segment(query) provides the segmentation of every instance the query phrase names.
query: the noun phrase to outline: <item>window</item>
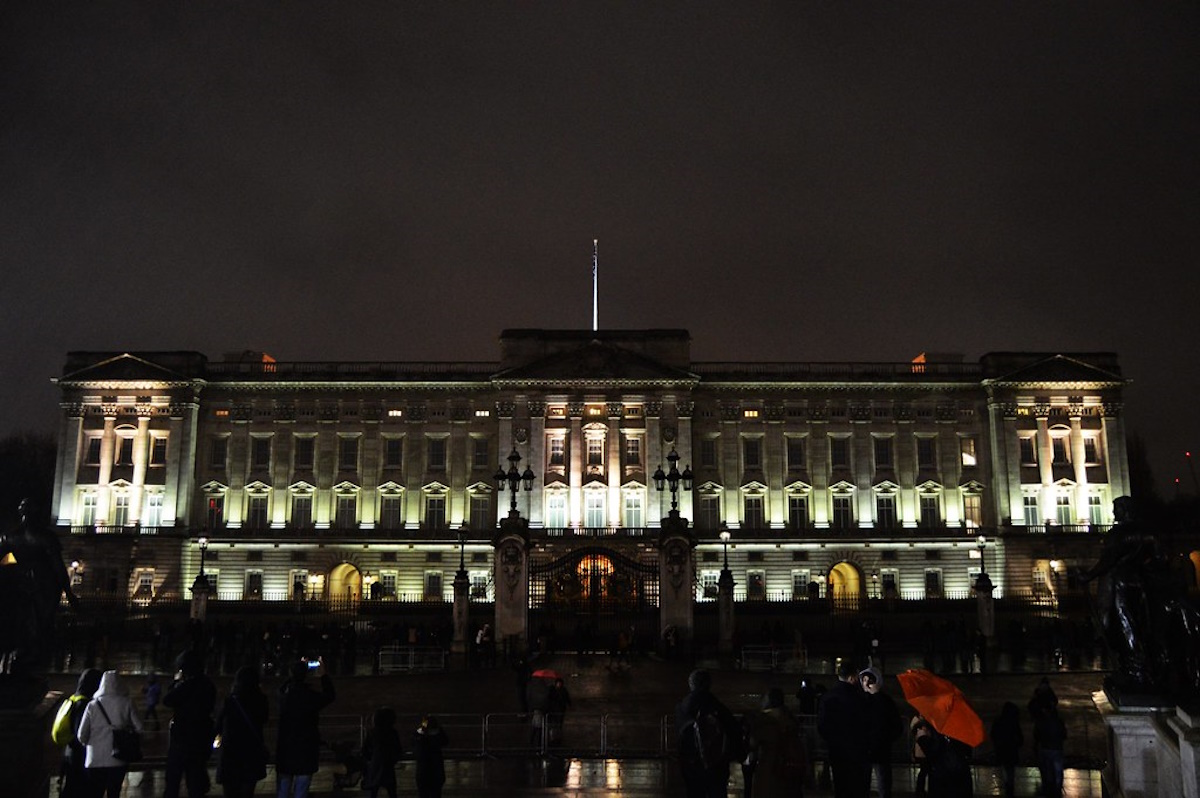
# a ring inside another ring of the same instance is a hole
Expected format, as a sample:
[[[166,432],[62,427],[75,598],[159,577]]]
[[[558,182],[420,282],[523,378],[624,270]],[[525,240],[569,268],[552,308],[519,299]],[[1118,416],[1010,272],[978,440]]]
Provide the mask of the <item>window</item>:
[[[701,594],[704,599],[717,599],[718,593],[719,573],[715,571],[705,571],[700,573]]]
[[[97,495],[94,493],[84,493],[81,497],[81,505],[79,519],[79,523],[84,526],[90,526],[95,525],[97,501]]]
[[[585,493],[585,511],[584,526],[591,528],[601,528],[606,526],[605,499],[605,492],[592,490]]]
[[[788,437],[786,445],[787,465],[789,470],[796,471],[801,471],[805,469],[805,439],[796,437]]]
[[[471,572],[469,576],[470,590],[469,595],[472,600],[486,600],[488,596],[488,588],[489,578],[487,572]]]
[[[766,598],[765,579],[765,573],[760,570],[747,571],[746,596],[747,600],[762,600]]]
[[[445,469],[446,465],[446,440],[439,437],[437,438],[427,438],[427,470],[434,471],[440,471]]]
[[[427,495],[425,502],[425,527],[429,529],[443,529],[447,528],[446,508],[446,500],[444,495],[439,494],[435,495]]]
[[[788,496],[788,524],[790,529],[797,530],[808,528],[809,522],[808,501],[807,496],[796,494]]]
[[[1065,436],[1055,436],[1051,438],[1052,450],[1052,462],[1056,464],[1069,462],[1068,449],[1068,438]]]
[[[395,597],[397,589],[397,573],[393,571],[385,571],[380,573],[380,582],[382,586],[382,591],[384,596]]]
[[[745,438],[743,441],[743,458],[744,468],[748,470],[753,469],[758,469],[762,468],[761,455],[762,442],[760,438]]]
[[[982,526],[982,507],[981,496],[978,494],[969,493],[963,495],[964,509],[964,517],[965,525],[969,528],[977,528]]]
[[[248,499],[247,522],[247,526],[252,529],[265,529],[268,525],[268,497],[265,495],[251,495]]]
[[[1070,500],[1070,496],[1065,494],[1059,494],[1056,498],[1056,520],[1059,525],[1069,525],[1074,522]]]
[[[698,528],[709,530],[716,529],[720,522],[720,501],[718,496],[712,495],[705,495],[700,497],[697,515],[697,522]]]
[[[644,523],[643,516],[643,508],[642,495],[640,491],[629,490],[624,493],[624,526],[627,528],[635,528],[642,527]]]
[[[927,569],[925,572],[925,592],[927,597],[939,597],[942,592],[941,569]]]
[[[336,528],[343,529],[349,529],[356,526],[357,518],[357,495],[353,493],[344,493],[336,496],[335,515],[334,523]]]
[[[1095,436],[1088,436],[1083,439],[1085,464],[1090,465],[1095,465],[1101,463],[1098,440]]]
[[[876,526],[883,529],[892,529],[896,527],[897,518],[896,513],[896,500],[894,495],[890,494],[878,494],[876,497]]]
[[[852,497],[844,495],[842,496],[834,496],[832,504],[833,511],[832,524],[835,529],[844,530],[849,529],[853,526],[854,520],[852,502]]]
[[[641,438],[637,436],[627,436],[625,439],[625,462],[626,466],[635,467],[641,465],[642,461],[641,450]]]
[[[850,456],[849,439],[844,437],[834,437],[830,439],[830,463],[832,468],[849,468],[850,464]]]
[[[126,526],[129,522],[129,495],[121,493],[114,496],[114,500],[112,516],[112,525],[119,527]]]
[[[228,437],[218,437],[211,440],[209,454],[209,464],[212,469],[224,469],[226,465],[228,446]]]
[[[252,468],[257,470],[268,469],[270,465],[271,451],[271,439],[268,437],[254,437],[252,440]]]
[[[358,458],[358,444],[359,442],[357,437],[343,437],[339,439],[339,469],[343,471],[353,471],[357,470]]]
[[[167,445],[168,439],[164,436],[153,437],[151,443],[150,466],[162,466],[166,464],[167,456]]]
[[[135,596],[150,597],[153,593],[154,575],[155,573],[153,569],[138,569],[136,579]]]
[[[917,461],[918,469],[925,470],[936,470],[937,464],[936,460],[937,454],[936,439],[931,437],[919,437],[917,440]]]
[[[604,446],[604,442],[603,438],[597,437],[589,437],[586,442],[587,450],[587,465],[590,467],[599,467],[603,465]]]
[[[244,593],[244,597],[249,598],[261,598],[263,589],[263,572],[260,570],[247,570],[245,576]]]
[[[393,437],[384,439],[384,466],[388,468],[398,468],[402,466],[403,462],[403,438],[397,438]]]
[[[1032,435],[1023,436],[1019,439],[1020,459],[1022,466],[1037,466],[1037,455],[1036,438]]]
[[[313,437],[297,437],[295,440],[295,468],[300,469],[312,469],[314,462],[315,440]]]
[[[960,437],[960,444],[961,463],[964,468],[977,466],[976,439],[973,437]]]
[[[796,570],[792,572],[792,596],[793,600],[805,599],[808,595],[808,585],[811,579],[809,570]]]
[[[563,528],[567,526],[567,496],[561,491],[557,491],[547,493],[546,500],[546,526],[552,528]]]
[[[898,586],[899,579],[897,570],[893,569],[881,569],[880,575],[882,595],[885,597],[899,595]]]
[[[1028,494],[1023,497],[1023,513],[1025,526],[1030,527],[1038,526],[1042,524],[1042,520],[1039,505],[1038,497],[1035,495]]]
[[[716,468],[718,459],[717,450],[717,440],[712,438],[701,440],[701,466],[708,468]]]
[[[893,465],[893,442],[891,437],[877,437],[873,438],[874,445],[875,465],[876,469],[890,469]]]
[[[133,463],[133,447],[134,441],[132,437],[118,436],[116,439],[116,449],[115,466],[131,466]]]
[[[206,527],[209,529],[219,529],[224,527],[224,516],[223,511],[224,499],[224,495],[208,496],[208,503],[206,511]]]
[[[940,506],[939,497],[935,494],[924,494],[919,497],[920,521],[920,526],[927,529],[939,527],[941,523]]]
[[[101,459],[101,449],[102,439],[99,437],[90,437],[87,441],[84,464],[91,466],[99,466]]]
[[[291,525],[296,528],[305,529],[312,527],[312,496],[309,494],[293,494],[291,501]]]
[[[472,456],[472,466],[476,469],[484,469],[489,467],[490,463],[490,457],[489,441],[485,438],[477,437],[472,439],[473,443]]]
[[[471,493],[470,498],[468,525],[474,530],[486,530],[495,526],[495,519],[492,512],[490,494],[484,493]]]
[[[424,582],[423,599],[430,601],[443,600],[442,584],[443,580],[441,571],[426,571],[424,577]]]
[[[743,522],[742,527],[750,529],[761,529],[766,526],[764,514],[764,497],[760,495],[746,495],[743,500]]]
[[[553,437],[549,439],[549,457],[548,461],[550,466],[562,467],[565,463],[565,439],[561,437]]]
[[[1100,496],[1096,495],[1088,495],[1088,505],[1089,523],[1093,525],[1099,525],[1104,523],[1104,514]]]
[[[403,527],[402,506],[402,496],[398,494],[390,494],[381,496],[380,505],[380,525],[381,529],[394,530],[399,529]]]
[[[164,497],[162,493],[147,493],[145,497],[145,504],[141,522],[143,527],[158,527],[162,525],[162,521],[163,503]]]

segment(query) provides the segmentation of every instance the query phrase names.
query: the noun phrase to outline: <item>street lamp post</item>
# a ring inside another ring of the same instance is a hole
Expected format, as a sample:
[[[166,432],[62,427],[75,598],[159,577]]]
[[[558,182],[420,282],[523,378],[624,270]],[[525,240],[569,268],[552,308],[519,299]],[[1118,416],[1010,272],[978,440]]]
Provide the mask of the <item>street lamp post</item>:
[[[718,536],[723,546],[723,567],[718,580],[718,606],[719,630],[718,653],[726,658],[733,656],[734,608],[733,594],[735,584],[728,560],[728,547],[731,533],[723,522]]]
[[[671,501],[668,517],[673,522],[680,518],[678,507],[678,492],[681,481],[685,491],[690,491],[692,487],[693,475],[690,466],[686,466],[682,473],[678,470],[677,465],[680,457],[674,447],[667,456],[669,470],[664,473],[661,463],[652,477],[657,491],[663,491],[665,486],[669,486]]]
[[[525,468],[523,473],[519,468],[519,464],[522,458],[515,447],[507,459],[510,465],[506,472],[502,465],[495,475],[499,490],[503,491],[506,484],[511,494],[509,518],[518,518],[517,499],[518,491],[523,487],[525,491],[531,491],[535,475],[529,466]]]
[[[190,611],[190,617],[202,624],[206,621],[207,605],[212,589],[210,582],[205,570],[206,555],[209,544],[208,538],[202,536],[197,540],[200,553],[200,570],[191,587],[192,595]]]
[[[978,621],[979,629],[984,638],[983,648],[979,653],[981,671],[987,671],[987,650],[990,646],[990,642],[995,634],[995,616],[993,590],[995,586],[986,571],[986,561],[985,554],[987,541],[985,535],[979,535],[976,542],[978,547],[980,559],[980,572],[975,585],[978,608]]]
[[[457,536],[460,552],[459,567],[453,580],[453,633],[451,653],[465,656],[467,652],[467,641],[469,617],[469,576],[465,567],[465,544],[469,531],[469,526],[463,525],[458,531]]]

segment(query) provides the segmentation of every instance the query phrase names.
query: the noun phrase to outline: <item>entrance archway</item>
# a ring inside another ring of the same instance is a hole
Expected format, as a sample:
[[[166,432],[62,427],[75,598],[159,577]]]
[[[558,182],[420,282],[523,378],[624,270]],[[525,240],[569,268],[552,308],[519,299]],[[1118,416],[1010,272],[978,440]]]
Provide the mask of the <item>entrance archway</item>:
[[[827,590],[828,596],[835,605],[845,608],[857,607],[863,594],[863,583],[860,571],[856,566],[846,560],[836,564],[830,569],[827,580]]]
[[[362,575],[356,567],[349,563],[341,563],[330,570],[327,596],[332,601],[341,601],[356,602],[362,599]]]

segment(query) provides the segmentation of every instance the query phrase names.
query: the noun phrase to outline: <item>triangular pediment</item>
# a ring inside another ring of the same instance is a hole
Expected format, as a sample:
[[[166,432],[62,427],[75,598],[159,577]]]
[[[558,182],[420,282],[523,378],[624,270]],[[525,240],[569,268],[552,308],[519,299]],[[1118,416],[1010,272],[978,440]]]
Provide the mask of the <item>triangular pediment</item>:
[[[1061,354],[1056,354],[1034,362],[995,379],[997,383],[1123,383],[1126,381],[1119,374],[1099,367],[1074,357]]]
[[[190,380],[190,375],[166,367],[134,353],[121,353],[109,356],[96,355],[103,358],[92,364],[63,375],[62,381],[101,381],[124,380],[175,382]]]
[[[577,348],[554,353],[529,363],[504,370],[493,375],[493,381],[500,383],[555,383],[564,382],[577,384],[619,382],[630,383],[673,384],[698,382],[698,377],[690,372],[669,366],[646,356],[601,340],[593,340]]]
[[[631,480],[626,482],[621,486],[622,490],[641,490],[647,488],[644,483],[635,480]]]

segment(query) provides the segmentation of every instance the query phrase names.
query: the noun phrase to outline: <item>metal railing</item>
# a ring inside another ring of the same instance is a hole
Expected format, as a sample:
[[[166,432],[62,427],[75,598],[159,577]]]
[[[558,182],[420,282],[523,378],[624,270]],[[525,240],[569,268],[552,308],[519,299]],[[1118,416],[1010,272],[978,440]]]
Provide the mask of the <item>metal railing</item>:
[[[406,646],[391,644],[381,648],[377,656],[377,667],[380,674],[429,672],[445,670],[447,653],[444,648],[437,646]]]

